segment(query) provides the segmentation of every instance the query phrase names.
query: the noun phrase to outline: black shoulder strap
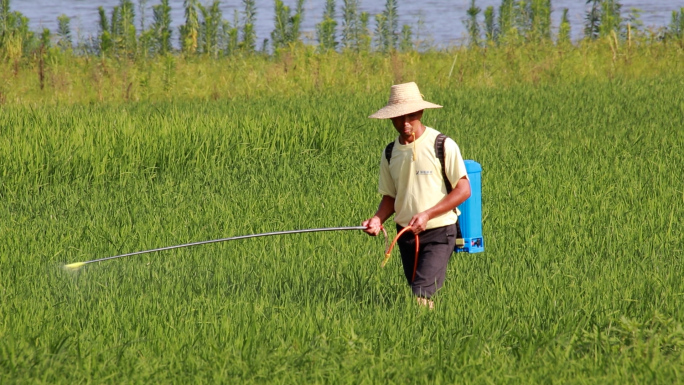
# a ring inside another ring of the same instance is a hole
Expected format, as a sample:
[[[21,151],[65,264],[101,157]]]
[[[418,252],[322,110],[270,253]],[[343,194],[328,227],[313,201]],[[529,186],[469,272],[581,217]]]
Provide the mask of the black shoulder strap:
[[[441,133],[436,137],[434,147],[435,145],[435,153],[440,162],[442,171],[442,176],[445,184],[447,195],[452,191],[452,187],[446,174],[445,165],[445,158],[444,145],[445,141],[448,137],[444,134]]]
[[[445,158],[444,143],[448,137],[444,134],[440,133],[437,137],[435,141],[435,153],[440,162],[442,169],[442,176],[445,184],[447,195],[452,191],[452,187],[446,174],[445,165]],[[456,224],[456,238],[461,239],[463,238],[460,226],[459,219],[457,219]],[[456,211],[456,208],[453,209]]]
[[[385,157],[387,160],[389,164],[391,159],[393,149],[395,142],[393,141],[387,145],[384,152],[385,152]]]

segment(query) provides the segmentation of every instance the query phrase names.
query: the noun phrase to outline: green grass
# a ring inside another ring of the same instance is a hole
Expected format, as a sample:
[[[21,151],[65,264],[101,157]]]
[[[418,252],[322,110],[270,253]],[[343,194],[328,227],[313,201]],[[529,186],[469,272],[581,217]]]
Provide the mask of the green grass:
[[[482,163],[485,253],[454,255],[434,312],[415,307],[395,255],[382,270],[383,240],[354,232],[300,234],[235,241],[130,257],[87,266],[74,275],[61,270],[62,264],[188,242],[278,230],[357,225],[377,208],[377,168],[383,146],[395,136],[388,122],[365,119],[387,100],[387,84],[373,86],[366,92],[344,89],[246,98],[68,105],[4,105],[0,122],[0,383],[382,383],[682,383],[684,332],[682,267],[684,199],[684,97],[684,77],[676,74],[658,77],[616,77],[611,80],[513,84],[503,87],[459,87],[429,83],[420,88],[426,98],[446,108],[427,112],[423,122],[456,138],[465,157]]]
[[[57,51],[47,55],[42,68],[37,58],[25,58],[17,64],[0,60],[0,105],[52,105],[139,101],[164,102],[171,100],[240,100],[258,98],[303,96],[322,93],[368,93],[386,89],[388,84],[415,81],[424,88],[498,88],[530,84],[543,85],[561,85],[578,82],[684,76],[684,66],[676,64],[684,62],[684,46],[675,42],[643,41],[615,41],[611,38],[602,38],[595,41],[581,41],[577,45],[544,43],[532,44],[512,41],[508,44],[477,49],[454,47],[446,51],[439,51],[383,54],[377,53],[317,53],[313,47],[298,47],[283,51],[275,56],[235,56],[221,58],[170,56],[131,60],[93,57],[79,57]]]

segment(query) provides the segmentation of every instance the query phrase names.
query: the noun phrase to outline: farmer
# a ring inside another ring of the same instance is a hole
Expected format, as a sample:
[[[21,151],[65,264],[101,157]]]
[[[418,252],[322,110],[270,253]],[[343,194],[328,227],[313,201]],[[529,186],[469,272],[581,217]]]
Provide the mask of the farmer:
[[[435,142],[440,133],[432,128],[424,126],[421,122],[424,109],[443,107],[424,100],[415,82],[391,86],[388,104],[369,118],[390,119],[399,136],[383,152],[380,165],[379,190],[382,198],[374,216],[362,222],[366,233],[375,236],[381,231],[382,225],[393,213],[398,233],[406,226],[411,226],[397,241],[400,251],[405,275],[419,304],[433,308],[435,303],[430,299],[444,283],[447,264],[454,249],[457,232],[458,206],[470,196],[470,184],[465,166],[458,146],[450,137],[443,141],[444,169],[437,156]],[[415,268],[415,234],[419,235],[419,254]],[[451,185],[451,191],[447,193],[447,183]],[[443,171],[448,180],[444,180]]]

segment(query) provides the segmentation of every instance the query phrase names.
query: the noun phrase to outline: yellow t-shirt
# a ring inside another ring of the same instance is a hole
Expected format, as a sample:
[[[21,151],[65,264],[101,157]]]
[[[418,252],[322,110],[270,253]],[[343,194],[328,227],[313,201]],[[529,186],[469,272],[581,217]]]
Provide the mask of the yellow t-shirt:
[[[394,221],[403,227],[407,226],[413,216],[434,206],[447,195],[442,175],[442,167],[435,153],[434,144],[439,132],[427,126],[424,132],[414,143],[402,145],[397,137],[389,164],[383,151],[380,168],[379,187],[380,194],[395,198],[395,214]],[[445,172],[453,188],[462,177],[467,177],[467,172],[458,145],[449,137],[444,143],[445,161]],[[449,211],[441,216],[427,222],[426,230],[456,223],[459,214]],[[415,145],[416,161],[412,159]]]

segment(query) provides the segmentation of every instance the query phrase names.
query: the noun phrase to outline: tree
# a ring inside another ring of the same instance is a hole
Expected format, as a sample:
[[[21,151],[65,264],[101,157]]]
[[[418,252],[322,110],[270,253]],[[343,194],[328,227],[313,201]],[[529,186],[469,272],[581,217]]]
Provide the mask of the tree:
[[[511,33],[514,27],[514,4],[513,0],[502,0],[501,4],[499,8],[499,18],[498,27],[499,33],[499,41]]]
[[[0,54],[4,54],[9,60],[14,62],[15,66],[15,73],[18,73],[18,62],[22,55],[26,54],[37,44],[34,33],[29,29],[29,20],[24,15],[16,11],[10,12],[10,0],[0,0]]]
[[[620,34],[624,26],[624,20],[620,14],[622,6],[618,0],[587,0],[587,4],[591,4],[591,8],[585,17],[585,38],[594,39],[605,36],[609,36],[613,32]]]
[[[297,0],[297,7],[293,16],[289,7],[285,5],[282,0],[275,0],[275,28],[271,33],[273,48],[277,50],[299,41],[301,21],[303,14],[303,6],[304,0]]]
[[[219,47],[221,39],[220,32],[222,24],[222,12],[220,9],[220,0],[214,0],[210,7],[206,7],[201,4],[198,5],[202,19],[200,24],[199,37],[200,48],[203,53],[216,57],[219,51]]]
[[[684,46],[684,6],[678,11],[672,11],[671,21],[666,30],[665,38],[679,42],[680,45]]]
[[[488,43],[492,43],[496,40],[497,36],[496,26],[495,21],[495,11],[493,6],[488,6],[485,10],[484,15],[485,37]]]
[[[360,28],[359,26],[358,45],[359,43],[358,50],[361,52],[369,52],[371,48],[371,36],[369,30],[369,26],[370,14],[367,12],[362,12],[359,16]]]
[[[514,1],[513,12],[513,17],[514,25],[513,25],[516,30],[518,36],[529,37],[530,32],[532,29],[532,10],[530,0],[520,0],[515,2]]]
[[[342,48],[354,51],[358,51],[359,47],[360,23],[358,9],[358,0],[344,0],[343,5],[343,18],[341,40]]]
[[[533,0],[530,2],[531,30],[531,36],[532,40],[547,40],[551,38],[551,20],[550,16],[551,12],[551,4],[550,0]]]
[[[404,24],[402,28],[401,39],[399,44],[399,48],[401,52],[408,52],[413,51],[414,47],[412,32],[411,26]]]
[[[47,28],[43,28],[40,38],[40,46],[42,50],[46,50],[50,48],[51,46],[51,36],[52,38],[51,31]]]
[[[331,50],[335,50],[338,44],[336,40],[335,32],[337,25],[335,18],[335,0],[326,0],[326,3],[322,21],[316,25],[316,32],[319,45],[319,50],[322,52],[326,52]]]
[[[58,46],[63,50],[68,50],[72,48],[72,38],[71,34],[70,25],[71,18],[63,14],[58,17],[58,23],[57,36],[59,37]]]
[[[113,40],[111,34],[111,29],[110,24],[104,9],[101,5],[99,8],[98,6],[99,22],[99,49],[100,53],[105,54],[109,54],[113,46]]]
[[[568,16],[568,8],[564,8],[563,11],[559,27],[558,38],[558,43],[569,43],[571,40],[571,27]]]
[[[622,5],[616,0],[601,0],[601,8],[599,32],[599,36],[608,36],[613,32],[620,33],[623,27],[623,20],[621,16],[621,11]]]
[[[256,34],[254,28],[255,21],[256,17],[256,6],[254,0],[243,0],[244,10],[244,21],[241,46],[242,50],[248,53],[253,53],[256,48]],[[233,27],[237,28],[237,24]],[[237,23],[237,17],[235,21]]]
[[[0,39],[5,38],[8,34],[11,28],[10,25],[10,0],[0,0]],[[2,40],[0,40],[0,45],[2,44]]]
[[[113,7],[111,17],[111,21],[107,19],[106,13],[103,7],[98,7],[99,21],[99,51],[103,54],[108,54],[111,52],[128,54],[135,53],[137,45],[137,41],[136,30],[134,22],[135,16],[134,6],[131,0],[121,0],[118,6]]]
[[[197,0],[184,0],[185,16],[185,24],[180,27],[180,40],[182,53],[191,54],[196,52],[198,47],[199,29],[199,20],[197,10]]]
[[[585,28],[584,32],[586,37],[591,39],[595,39],[599,36],[600,18],[600,0],[587,0],[586,4],[591,4],[591,9],[587,13],[585,17]]]
[[[386,0],[385,7],[381,14],[376,15],[376,33],[378,49],[382,52],[388,52],[397,48],[397,38],[398,20],[397,1],[395,0]]]
[[[223,33],[227,40],[225,46],[225,51],[227,55],[231,55],[237,53],[240,47],[239,38],[239,14],[238,10],[234,10],[234,14],[232,26],[230,22],[224,21],[222,26],[223,30]]]
[[[152,29],[155,42],[155,51],[163,55],[166,54],[172,50],[171,41],[172,32],[171,27],[171,9],[169,5],[169,0],[161,0],[160,4],[153,6],[153,16],[154,20],[152,25]]]
[[[475,0],[471,0],[470,6],[467,11],[466,28],[468,32],[470,46],[478,46],[480,43],[480,26],[477,20],[477,17],[481,11],[481,9],[475,5]]]
[[[119,6],[114,9],[119,11],[113,14],[111,26],[113,31],[114,42],[118,49],[128,54],[134,52],[136,47],[136,30],[134,22],[135,16],[134,6],[131,0],[121,0]]]
[[[386,34],[387,47],[390,49],[396,49],[398,40],[397,36],[398,32],[398,9],[397,0],[386,0],[385,7],[383,13],[386,24],[386,28],[387,36]]]

